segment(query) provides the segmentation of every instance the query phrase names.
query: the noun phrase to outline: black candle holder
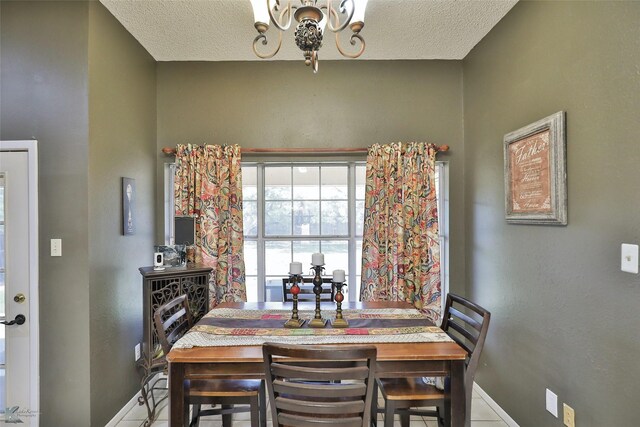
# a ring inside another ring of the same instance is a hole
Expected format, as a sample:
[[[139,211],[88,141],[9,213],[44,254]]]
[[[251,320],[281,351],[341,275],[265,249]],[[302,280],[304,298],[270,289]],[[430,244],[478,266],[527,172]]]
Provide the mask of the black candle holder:
[[[292,314],[291,318],[285,322],[284,327],[289,328],[300,328],[305,322],[305,320],[299,318],[298,313],[298,295],[300,291],[298,284],[302,279],[301,275],[295,274],[290,274],[289,278],[289,282],[291,285],[291,292],[293,301],[293,305]]]
[[[313,285],[313,291],[316,296],[316,305],[314,318],[309,323],[309,327],[318,328],[323,328],[326,326],[327,320],[322,318],[321,313],[320,302],[322,290],[322,272],[324,269],[324,267],[320,265],[316,266],[312,266],[312,268],[315,272],[315,275],[312,281]]]
[[[336,313],[336,318],[332,323],[332,327],[339,328],[347,328],[349,325],[346,319],[343,318],[341,305],[343,300],[344,300],[344,296],[342,292],[342,288],[347,285],[342,282],[333,282],[333,286],[335,286],[336,294],[334,298],[337,304]]]

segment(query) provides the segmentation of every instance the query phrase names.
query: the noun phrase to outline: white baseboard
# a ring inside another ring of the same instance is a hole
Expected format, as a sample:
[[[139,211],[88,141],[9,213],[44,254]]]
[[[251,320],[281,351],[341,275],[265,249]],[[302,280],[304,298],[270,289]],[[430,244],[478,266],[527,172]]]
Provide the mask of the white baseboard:
[[[519,427],[519,425],[493,400],[478,384],[474,382],[474,389],[501,418],[506,422],[509,427]]]

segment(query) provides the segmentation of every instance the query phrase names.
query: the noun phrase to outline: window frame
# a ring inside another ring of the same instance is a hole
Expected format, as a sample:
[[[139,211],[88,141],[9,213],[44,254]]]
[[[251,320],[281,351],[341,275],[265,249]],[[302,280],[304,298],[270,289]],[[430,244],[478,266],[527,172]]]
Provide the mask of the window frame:
[[[258,231],[256,237],[250,236],[244,236],[244,240],[257,241],[257,260],[258,302],[264,302],[266,294],[265,240],[277,240],[294,241],[290,238],[295,237],[299,240],[327,240],[331,241],[342,240],[348,241],[348,248],[349,254],[347,283],[355,283],[356,274],[358,266],[356,242],[363,239],[363,235],[356,235],[356,224],[354,220],[356,212],[355,180],[356,182],[355,165],[366,165],[364,160],[333,160],[315,162],[299,161],[243,161],[241,166],[266,165],[294,166],[298,164],[328,166],[337,166],[349,165],[348,178],[348,236],[264,236],[264,168],[258,168],[256,177],[257,193],[257,201]],[[441,302],[443,311],[449,287],[449,199],[449,161],[436,161],[436,166],[438,173],[438,216],[440,247]],[[174,185],[175,163],[164,163],[164,226],[165,244],[170,245],[174,244]],[[357,286],[348,286],[348,296],[350,301],[358,301],[359,297],[356,293]],[[263,284],[261,292],[261,280]],[[260,240],[261,231],[263,235]]]

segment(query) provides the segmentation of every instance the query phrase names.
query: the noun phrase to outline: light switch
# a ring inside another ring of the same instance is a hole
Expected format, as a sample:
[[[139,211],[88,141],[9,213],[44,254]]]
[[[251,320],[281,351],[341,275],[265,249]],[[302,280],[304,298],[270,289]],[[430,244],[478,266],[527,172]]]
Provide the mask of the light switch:
[[[54,257],[58,257],[62,256],[62,240],[60,239],[51,239],[51,256]]]
[[[638,263],[639,255],[639,246],[632,244],[621,244],[621,271],[638,274],[639,270],[638,271],[639,261]]]

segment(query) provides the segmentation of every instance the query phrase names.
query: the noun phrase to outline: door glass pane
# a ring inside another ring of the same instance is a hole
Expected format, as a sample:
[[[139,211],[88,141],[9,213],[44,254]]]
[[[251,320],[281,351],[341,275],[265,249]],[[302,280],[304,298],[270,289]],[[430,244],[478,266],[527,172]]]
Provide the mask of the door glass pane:
[[[4,317],[5,315],[5,274],[4,272],[0,272],[0,317]],[[0,347],[0,351],[1,351],[3,347]]]
[[[246,276],[252,276],[257,275],[257,242],[250,240],[244,240],[244,251],[245,271]]]
[[[319,189],[319,167],[313,167],[300,166],[296,167],[293,167],[293,200],[317,200],[320,198]]]
[[[4,408],[6,408],[6,400],[5,391],[6,389],[5,370],[4,368],[0,368],[0,408],[3,408],[1,412],[4,412]]]
[[[283,301],[283,295],[282,280],[284,276],[275,276],[273,277],[266,277],[266,290],[265,301],[279,302]]]
[[[265,210],[264,214],[265,228],[265,235],[270,236],[277,236],[275,235],[287,236],[292,234],[292,206],[290,201],[285,202],[265,202]]]
[[[314,201],[304,202],[300,201],[296,201],[293,215],[293,222],[294,226],[293,231],[293,235],[319,235],[319,219],[320,215],[319,208],[319,201]]]
[[[265,167],[265,200],[291,200],[291,167]]]
[[[322,235],[337,235],[344,236],[348,235],[348,201],[323,201],[321,205],[321,229]]]
[[[336,167],[322,167],[322,200],[334,200],[338,199],[343,200],[347,200],[348,196],[348,166],[340,166]]]
[[[289,264],[291,261],[291,241],[265,241],[265,271],[267,276],[279,276],[280,278],[288,276],[289,268]]]

